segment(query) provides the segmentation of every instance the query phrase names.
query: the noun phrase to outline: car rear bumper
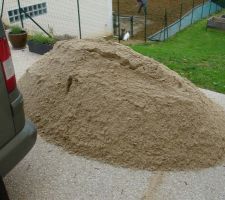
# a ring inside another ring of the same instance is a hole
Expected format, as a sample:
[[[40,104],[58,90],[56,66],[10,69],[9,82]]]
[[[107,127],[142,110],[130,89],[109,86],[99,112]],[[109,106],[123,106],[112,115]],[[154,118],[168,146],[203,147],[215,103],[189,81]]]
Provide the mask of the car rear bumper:
[[[0,150],[0,176],[5,176],[9,171],[15,167],[15,165],[21,161],[34,145],[37,137],[37,132],[36,128],[32,122],[28,120],[27,120],[23,129],[7,144],[2,148]]]

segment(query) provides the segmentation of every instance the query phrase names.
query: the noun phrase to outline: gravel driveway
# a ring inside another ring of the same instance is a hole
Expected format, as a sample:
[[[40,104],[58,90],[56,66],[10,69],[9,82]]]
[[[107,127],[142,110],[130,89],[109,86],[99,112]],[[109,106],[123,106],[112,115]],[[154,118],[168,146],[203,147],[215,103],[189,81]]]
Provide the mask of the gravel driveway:
[[[158,200],[215,200],[221,200],[225,199],[225,165],[199,171],[181,172],[158,172],[138,171],[122,168],[118,168],[105,164],[73,155],[69,154],[60,148],[52,144],[45,142],[42,138],[38,137],[36,145],[26,157],[5,179],[6,186],[8,190],[11,200],[90,200],[119,200],[137,200],[141,199]],[[26,50],[22,51],[12,51],[17,78],[19,78],[31,64],[40,58],[40,56],[30,53]],[[203,90],[204,93],[225,108],[225,96],[211,91]]]

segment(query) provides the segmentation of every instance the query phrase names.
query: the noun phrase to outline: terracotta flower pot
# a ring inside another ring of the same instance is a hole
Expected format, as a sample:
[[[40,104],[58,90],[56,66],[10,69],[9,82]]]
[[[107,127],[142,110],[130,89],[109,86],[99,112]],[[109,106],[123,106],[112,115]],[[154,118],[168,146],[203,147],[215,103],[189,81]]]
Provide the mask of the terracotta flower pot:
[[[18,49],[22,49],[26,47],[27,37],[27,33],[28,32],[24,31],[18,34],[14,34],[10,32],[9,31],[8,37],[9,35],[9,40],[11,44],[14,47],[12,48]]]

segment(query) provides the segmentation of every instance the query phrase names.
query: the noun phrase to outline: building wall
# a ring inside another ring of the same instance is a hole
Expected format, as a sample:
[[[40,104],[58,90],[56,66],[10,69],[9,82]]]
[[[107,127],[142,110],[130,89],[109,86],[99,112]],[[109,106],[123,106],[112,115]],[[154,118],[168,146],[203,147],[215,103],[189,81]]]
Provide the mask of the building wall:
[[[74,36],[79,36],[78,14],[77,9],[77,0],[21,0],[21,7],[24,7],[46,3],[47,9],[47,13],[41,14],[33,17],[33,19],[39,23],[43,28],[49,32],[53,31],[54,35],[62,35],[66,34]],[[92,38],[102,36],[106,36],[112,34],[112,0],[100,0],[96,1],[90,0],[80,0],[80,9],[81,27],[82,37],[87,38]],[[15,22],[11,23],[8,15],[8,11],[13,10],[18,8],[17,0],[6,0],[5,3],[3,19],[6,23],[11,25],[16,24],[20,24],[20,21]],[[25,19],[24,22],[25,28],[29,31],[41,31],[30,19]],[[33,14],[38,12],[33,9]]]

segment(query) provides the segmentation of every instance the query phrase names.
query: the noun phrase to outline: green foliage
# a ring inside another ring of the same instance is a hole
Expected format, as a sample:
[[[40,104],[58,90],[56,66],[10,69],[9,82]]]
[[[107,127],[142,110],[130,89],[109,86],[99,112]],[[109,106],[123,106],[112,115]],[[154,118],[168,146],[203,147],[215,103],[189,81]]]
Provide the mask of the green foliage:
[[[182,76],[187,78],[195,84],[200,87],[212,90],[223,93],[225,93],[225,32],[217,30],[208,29],[206,32],[206,20],[203,20],[182,31],[175,36],[168,40],[164,42],[158,43],[153,43],[149,45],[135,45],[131,46],[134,50],[142,54],[153,58],[161,62],[170,68],[178,73]]]
[[[36,34],[29,36],[29,40],[32,41],[37,42],[35,43],[46,44],[54,44],[56,42],[55,38],[47,36],[43,35],[45,34],[40,33],[36,33]]]
[[[11,26],[10,29],[10,33],[13,34],[19,34],[24,32],[24,31],[20,26],[16,25],[15,26]]]

